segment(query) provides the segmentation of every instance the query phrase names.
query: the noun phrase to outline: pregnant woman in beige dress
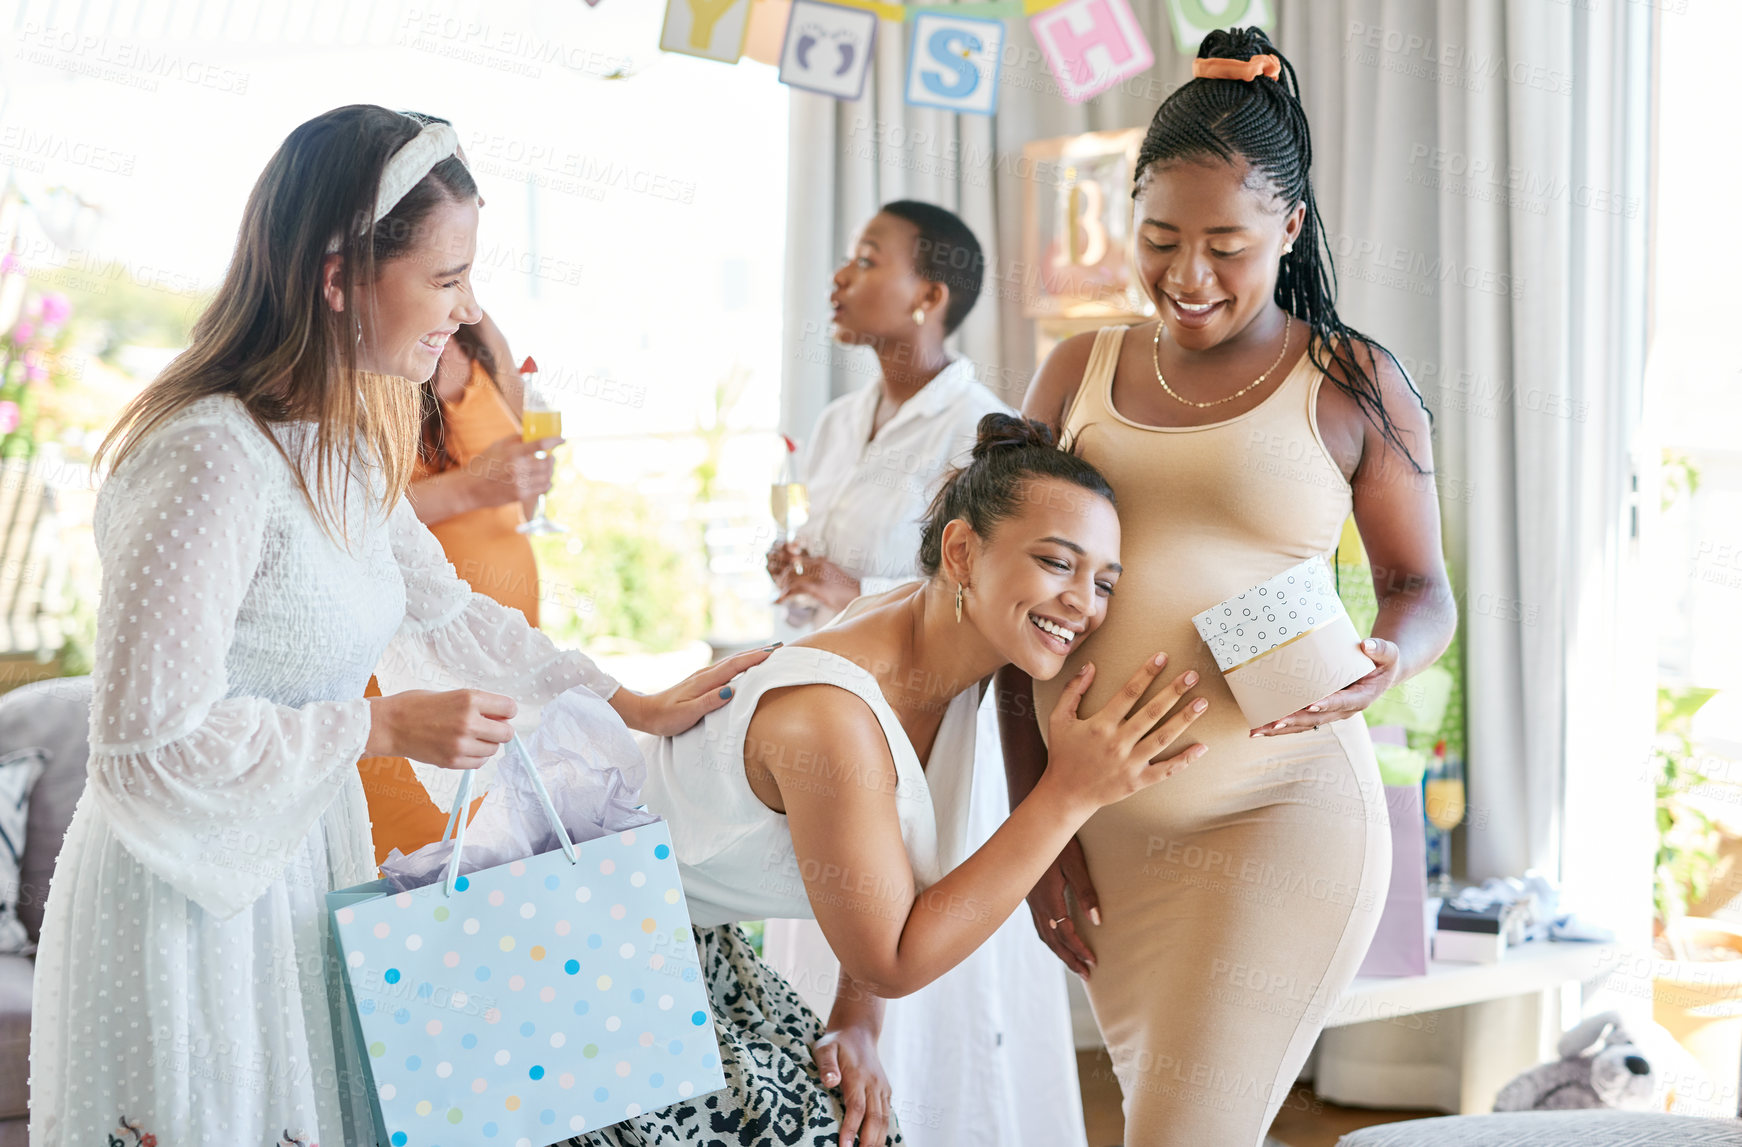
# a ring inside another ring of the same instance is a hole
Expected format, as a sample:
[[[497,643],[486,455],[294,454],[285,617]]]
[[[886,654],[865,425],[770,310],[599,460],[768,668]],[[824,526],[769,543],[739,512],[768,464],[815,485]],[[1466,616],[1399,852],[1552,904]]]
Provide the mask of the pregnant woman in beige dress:
[[[1434,662],[1456,622],[1441,555],[1427,412],[1390,353],[1340,322],[1307,173],[1311,146],[1292,70],[1257,29],[1213,33],[1203,44],[1194,77],[1159,108],[1138,156],[1135,190],[1136,272],[1157,308],[1160,323],[1080,335],[1061,344],[1038,372],[1024,412],[1058,427],[1108,478],[1118,496],[1126,571],[1103,628],[1088,636],[1056,678],[1032,685],[1013,667],[999,674],[1011,800],[1026,795],[1047,752],[1031,713],[1048,713],[1071,669],[1091,661],[1098,672],[1085,700],[1092,708],[1158,648],[1171,654],[1170,672],[1197,670],[1210,710],[1192,731],[1211,751],[1204,764],[1095,814],[1029,898],[1040,934],[1085,981],[1124,1093],[1125,1143],[1153,1147],[1257,1145],[1297,1076],[1327,1012],[1360,964],[1384,899],[1389,851],[1385,804],[1361,711],[1385,689]],[[1190,618],[1311,556],[1331,553],[1351,508],[1372,559],[1381,610],[1365,651],[1376,670],[1309,710],[1250,731]]]

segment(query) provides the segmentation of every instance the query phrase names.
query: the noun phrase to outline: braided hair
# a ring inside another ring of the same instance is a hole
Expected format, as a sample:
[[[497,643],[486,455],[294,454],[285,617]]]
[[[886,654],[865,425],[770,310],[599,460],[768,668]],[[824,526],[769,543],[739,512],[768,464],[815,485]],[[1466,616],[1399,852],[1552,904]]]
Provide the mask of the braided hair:
[[[1336,312],[1336,274],[1309,178],[1313,147],[1295,70],[1258,27],[1211,31],[1201,43],[1197,58],[1247,60],[1260,53],[1276,56],[1282,73],[1276,80],[1260,77],[1253,80],[1194,78],[1177,89],[1159,107],[1141,145],[1135,168],[1133,199],[1142,193],[1151,165],[1184,159],[1245,160],[1255,176],[1266,178],[1289,209],[1304,204],[1302,228],[1292,251],[1282,257],[1274,297],[1277,305],[1310,328],[1308,355],[1314,365],[1355,402],[1367,418],[1419,473],[1423,471],[1388,416],[1376,372],[1364,365],[1354,352],[1357,343],[1367,348],[1375,364],[1382,353],[1396,365],[1419,403],[1421,395],[1388,349],[1343,322]]]

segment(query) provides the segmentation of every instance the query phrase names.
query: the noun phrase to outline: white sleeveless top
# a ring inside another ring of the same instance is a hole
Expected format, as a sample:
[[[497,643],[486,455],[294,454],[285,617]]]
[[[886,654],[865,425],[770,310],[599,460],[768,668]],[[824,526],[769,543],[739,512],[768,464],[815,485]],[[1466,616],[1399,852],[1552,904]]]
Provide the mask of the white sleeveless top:
[[[679,737],[640,740],[650,768],[643,794],[649,808],[667,819],[692,921],[704,927],[746,920],[815,917],[801,876],[785,814],[769,809],[749,786],[742,755],[748,727],[763,695],[770,689],[824,683],[846,690],[866,701],[881,725],[896,768],[896,803],[900,827],[917,887],[926,888],[965,858],[979,690],[971,687],[951,700],[925,769],[872,674],[839,655],[812,647],[786,645],[734,681],[732,700]],[[853,763],[824,764],[815,769],[819,783],[854,783]]]

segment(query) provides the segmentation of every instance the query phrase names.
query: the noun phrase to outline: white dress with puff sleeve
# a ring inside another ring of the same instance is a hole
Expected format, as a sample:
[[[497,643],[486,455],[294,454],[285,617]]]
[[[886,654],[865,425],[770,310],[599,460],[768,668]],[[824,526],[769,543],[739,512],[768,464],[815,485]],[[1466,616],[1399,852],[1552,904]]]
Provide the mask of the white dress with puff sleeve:
[[[373,498],[377,472],[351,474],[344,491],[347,546],[324,533],[279,450],[233,397],[201,399],[149,434],[103,485],[94,525],[102,566],[88,780],[57,862],[38,951],[32,1026],[31,1141],[39,1147],[103,1144],[117,1131],[131,1144],[150,1134],[161,1144],[371,1144],[352,1046],[334,1050],[335,1005],[327,998],[324,893],[375,877],[366,803],[356,766],[371,727],[364,686],[379,663],[383,689],[446,687],[455,679],[536,705],[579,683],[609,697],[617,685],[579,652],[561,651],[514,612],[468,589],[403,498],[384,521]],[[307,449],[313,424],[282,423],[273,434],[291,457]]]

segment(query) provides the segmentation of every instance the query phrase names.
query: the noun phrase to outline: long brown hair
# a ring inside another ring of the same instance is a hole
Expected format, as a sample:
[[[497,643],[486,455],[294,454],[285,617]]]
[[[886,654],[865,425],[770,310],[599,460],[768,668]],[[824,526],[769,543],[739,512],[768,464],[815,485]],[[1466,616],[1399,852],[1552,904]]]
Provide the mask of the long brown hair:
[[[129,403],[95,455],[94,469],[108,459],[112,474],[154,429],[202,397],[233,394],[285,458],[303,495],[329,535],[347,539],[344,492],[349,475],[379,465],[383,480],[380,510],[390,511],[412,479],[418,444],[419,388],[406,380],[358,370],[357,352],[367,318],[368,285],[377,282],[379,266],[415,246],[425,217],[442,202],[477,197],[477,187],[462,161],[452,156],[440,162],[372,228],[379,180],[388,158],[437,118],[363,104],[336,108],[295,128],[268,162],[248,198],[232,260],[215,297],[194,325],[189,347]],[[317,423],[307,456],[293,459],[269,426],[297,418]],[[333,311],[323,296],[323,265],[329,242],[338,238],[345,310]]]

